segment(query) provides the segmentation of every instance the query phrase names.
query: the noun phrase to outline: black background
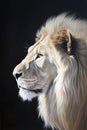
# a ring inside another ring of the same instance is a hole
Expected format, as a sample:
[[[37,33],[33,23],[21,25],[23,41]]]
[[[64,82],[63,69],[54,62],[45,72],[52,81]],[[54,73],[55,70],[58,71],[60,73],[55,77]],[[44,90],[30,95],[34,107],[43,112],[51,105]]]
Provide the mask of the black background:
[[[87,18],[87,0],[3,0],[1,6],[2,11],[1,9],[2,16],[0,21],[2,22],[1,27],[1,31],[2,41],[0,45],[1,47],[1,57],[2,55],[1,62],[1,73],[0,71],[3,80],[2,81],[1,89],[2,91],[0,95],[1,105],[2,110],[1,108],[0,124],[1,130],[45,130],[43,123],[39,117],[38,119],[37,105],[37,101],[36,99],[31,102],[23,102],[18,96],[18,89],[15,81],[12,75],[13,68],[24,58],[27,52],[26,45],[27,43],[30,47],[34,42],[35,34],[38,28],[45,22],[48,17],[57,15],[63,12],[69,11],[72,13],[76,14],[77,17],[83,18]]]

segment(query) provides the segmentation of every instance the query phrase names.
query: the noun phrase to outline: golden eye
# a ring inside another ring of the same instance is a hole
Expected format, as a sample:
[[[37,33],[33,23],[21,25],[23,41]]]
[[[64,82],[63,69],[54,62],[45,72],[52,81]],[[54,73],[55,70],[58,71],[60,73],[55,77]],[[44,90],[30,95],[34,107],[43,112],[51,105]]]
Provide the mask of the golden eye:
[[[37,54],[36,54],[34,59],[36,60],[37,59],[41,58],[43,55],[39,53]]]

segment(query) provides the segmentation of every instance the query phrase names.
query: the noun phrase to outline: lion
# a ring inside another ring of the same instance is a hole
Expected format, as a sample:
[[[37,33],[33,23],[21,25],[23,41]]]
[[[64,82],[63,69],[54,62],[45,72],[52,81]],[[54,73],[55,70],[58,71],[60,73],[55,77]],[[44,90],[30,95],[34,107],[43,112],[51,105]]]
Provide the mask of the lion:
[[[70,16],[66,14],[62,14],[58,16],[48,19],[44,25],[40,28],[36,35],[35,44],[30,47],[29,46],[28,52],[26,56],[14,69],[13,74],[16,79],[19,90],[19,94],[21,98],[25,101],[26,100],[30,101],[34,98],[37,97],[38,101],[38,107],[39,115],[45,123],[45,126],[49,126],[53,129],[66,130],[87,130],[87,23],[85,20],[77,19],[72,16]]]

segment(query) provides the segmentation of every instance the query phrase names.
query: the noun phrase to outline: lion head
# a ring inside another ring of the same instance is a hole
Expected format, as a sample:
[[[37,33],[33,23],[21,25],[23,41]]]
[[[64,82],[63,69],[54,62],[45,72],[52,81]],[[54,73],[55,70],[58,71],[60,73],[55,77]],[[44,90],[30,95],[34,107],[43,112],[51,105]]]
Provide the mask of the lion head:
[[[36,97],[38,97],[39,104],[38,105],[39,114],[45,122],[46,127],[47,126],[51,126],[54,130],[54,128],[58,128],[62,130],[87,130],[87,24],[85,21],[81,20],[76,20],[72,17],[67,16],[64,14],[57,17],[48,20],[45,25],[41,28],[41,30],[37,32],[36,41],[36,42],[33,46],[29,47],[28,52],[26,56],[22,61],[21,63],[17,65],[14,69],[13,74],[16,79],[19,90],[19,94],[22,98],[24,100],[29,100],[29,101]]]

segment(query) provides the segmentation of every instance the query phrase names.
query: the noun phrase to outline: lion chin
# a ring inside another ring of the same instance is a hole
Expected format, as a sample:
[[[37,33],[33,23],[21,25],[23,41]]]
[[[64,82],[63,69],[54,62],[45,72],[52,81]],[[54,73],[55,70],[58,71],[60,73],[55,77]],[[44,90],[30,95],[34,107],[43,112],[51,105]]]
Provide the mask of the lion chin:
[[[38,97],[36,96],[38,95],[33,92],[28,91],[21,88],[20,88],[19,92],[19,96],[23,99],[23,101],[29,100],[27,101],[32,101],[33,98]]]
[[[47,21],[43,27],[37,32],[35,44],[30,47],[29,46],[28,52],[26,56],[14,69],[13,74],[17,82],[19,89],[19,95],[24,101],[26,100],[30,101],[37,96],[38,100],[38,108],[39,114],[45,123],[45,126],[51,126],[52,129],[67,130],[87,130],[87,22],[83,20],[73,19],[75,18],[67,15],[68,14],[63,14],[56,17],[47,20]]]

